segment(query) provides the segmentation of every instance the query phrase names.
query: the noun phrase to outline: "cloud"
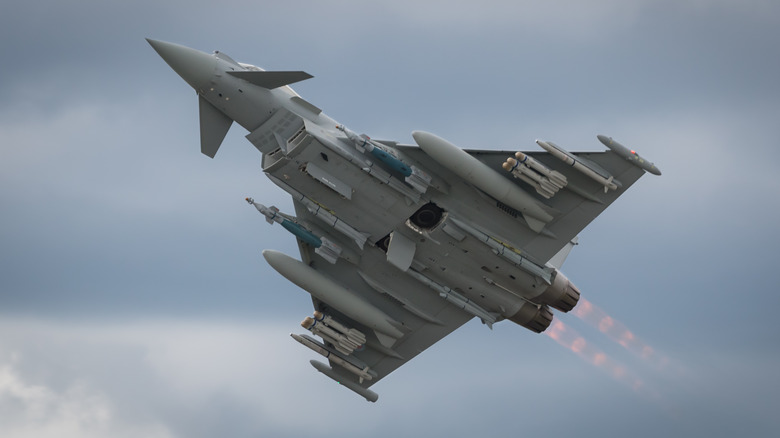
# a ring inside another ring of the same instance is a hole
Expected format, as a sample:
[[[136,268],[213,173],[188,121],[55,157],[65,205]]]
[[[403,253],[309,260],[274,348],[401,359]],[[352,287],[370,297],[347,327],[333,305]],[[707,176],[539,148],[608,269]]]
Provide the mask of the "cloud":
[[[771,159],[776,151],[780,64],[773,56],[780,17],[777,2],[682,1],[508,2],[395,2],[383,4],[352,1],[227,2],[216,16],[207,2],[61,3],[16,2],[1,18],[0,35],[21,43],[3,45],[0,92],[0,306],[0,420],[17,436],[169,436],[299,436],[314,430],[359,436],[514,434],[613,435],[767,435],[780,427],[769,408],[777,405],[777,387],[766,379],[778,365],[774,311],[780,304],[773,282],[780,190]],[[565,269],[584,294],[656,351],[677,361],[692,373],[681,377],[654,370],[599,332],[561,315],[583,338],[569,345],[596,363],[621,365],[667,402],[663,407],[543,336],[534,336],[508,323],[491,331],[470,323],[377,385],[381,402],[372,406],[317,373],[306,363],[312,356],[286,336],[310,307],[310,296],[292,287],[266,266],[258,252],[269,247],[297,253],[292,237],[268,226],[243,200],[246,195],[292,213],[290,198],[266,181],[259,168],[259,155],[235,127],[214,161],[198,154],[197,104],[194,94],[145,43],[144,36],[170,40],[208,51],[219,48],[237,59],[274,69],[305,69],[317,77],[294,88],[350,128],[373,136],[409,142],[412,129],[431,130],[466,148],[534,150],[534,138],[548,139],[573,150],[602,149],[594,134],[608,134],[658,164],[664,176],[646,176],[584,231]]]
[[[377,405],[368,403],[315,372],[306,362],[314,356],[286,336],[295,323],[274,321],[248,323],[210,319],[138,319],[124,322],[70,321],[6,318],[0,324],[5,336],[0,342],[0,414],[6,437],[99,436],[205,437],[230,431],[232,436],[299,436],[313,430],[338,431],[346,437],[370,434],[381,437],[409,433],[440,436],[461,432],[472,434],[489,427],[497,433],[510,433],[517,426],[506,418],[521,418],[525,431],[543,433],[554,421],[559,432],[595,436],[633,432],[641,436],[654,436],[659,429],[674,434],[692,432],[691,418],[697,420],[697,430],[715,434],[724,425],[733,425],[761,434],[774,424],[762,409],[738,402],[749,393],[758,394],[757,407],[770,402],[775,395],[761,376],[780,363],[776,354],[764,353],[764,361],[751,367],[752,372],[733,379],[739,360],[713,361],[721,365],[702,368],[693,376],[680,376],[645,369],[627,353],[619,359],[626,372],[642,378],[644,386],[637,392],[543,336],[535,336],[509,323],[490,331],[479,324],[469,324],[375,386],[381,397]],[[695,367],[727,352],[707,350],[675,358]],[[620,356],[621,346],[601,343],[596,329],[580,333],[611,356]],[[707,397],[715,391],[724,391],[730,398]],[[659,392],[659,399],[643,396],[649,391]],[[452,412],[462,412],[454,422]]]
[[[116,409],[104,394],[86,384],[77,381],[72,383],[65,390],[59,390],[39,384],[31,383],[20,376],[13,361],[0,366],[0,421],[3,425],[3,435],[12,438],[45,438],[49,437],[66,438],[83,438],[112,436],[117,437],[132,437],[143,436],[153,438],[165,438],[173,436],[163,425],[154,423],[138,424],[129,424],[120,418]]]
[[[62,323],[18,319],[2,321],[4,327],[14,327],[14,334],[0,341],[0,410],[3,414],[4,437],[48,436],[144,436],[157,437],[180,436],[212,436],[220,431],[270,431],[277,422],[294,422],[289,411],[292,391],[283,385],[291,383],[285,362],[295,356],[285,344],[275,345],[287,337],[272,326],[176,321],[156,321],[124,324]],[[284,360],[274,358],[284,353]]]

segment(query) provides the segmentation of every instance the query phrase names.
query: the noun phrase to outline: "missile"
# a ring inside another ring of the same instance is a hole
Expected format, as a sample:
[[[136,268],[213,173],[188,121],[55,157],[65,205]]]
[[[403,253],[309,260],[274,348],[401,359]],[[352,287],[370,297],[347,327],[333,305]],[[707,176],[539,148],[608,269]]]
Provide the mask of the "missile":
[[[640,168],[655,175],[661,175],[661,171],[651,162],[645,160],[634,151],[627,148],[614,140],[610,137],[607,137],[603,135],[598,135],[597,137],[601,143],[609,148],[618,155]]]
[[[295,201],[301,202],[307,209],[310,213],[326,224],[353,240],[362,250],[370,234],[361,232],[342,221],[336,216],[317,202],[307,197],[284,182],[280,179],[268,174],[269,179],[291,195]]]
[[[537,172],[541,175],[546,176],[551,180],[554,180],[562,186],[566,186],[566,177],[558,172],[552,170],[532,157],[520,151],[515,153],[516,160],[511,157],[507,159],[507,163],[509,163],[509,168],[506,164],[502,166],[505,170],[510,171],[521,165],[523,165]]]
[[[291,233],[307,244],[315,248],[315,252],[329,262],[335,264],[341,253],[341,249],[338,245],[323,237],[318,237],[315,234],[289,219],[284,215],[274,206],[268,208],[261,204],[257,203],[251,198],[246,198],[247,203],[255,206],[258,211],[266,217],[266,221],[271,225],[275,222],[280,224]]]
[[[519,160],[519,164],[522,164],[534,170],[540,174],[545,176],[556,185],[561,187],[565,187],[567,183],[566,177],[560,173],[549,168],[532,157],[527,155],[519,151],[515,153],[515,157]]]
[[[345,288],[311,267],[295,259],[280,252],[272,250],[264,250],[263,255],[267,262],[280,274],[318,299],[325,302],[342,313],[356,321],[374,330],[380,342],[388,348],[404,335],[396,326],[402,325],[357,294]]]
[[[319,311],[314,311],[313,314],[315,320],[345,335],[359,345],[365,344],[366,340],[365,335],[357,329],[347,327],[334,319],[330,316],[326,315]]]
[[[358,271],[358,273],[365,282],[372,288],[378,292],[389,296],[400,303],[403,307],[406,310],[418,317],[433,324],[444,326],[443,322],[426,312],[422,310],[413,304],[406,298],[389,288],[381,282],[373,278],[372,278],[362,271]]]
[[[337,125],[336,128],[344,132],[348,139],[353,142],[358,149],[362,151],[367,151],[372,154],[375,158],[382,162],[395,171],[407,177],[412,174],[412,169],[396,157],[386,151],[382,148],[374,144],[368,136],[360,136],[343,125]]]
[[[322,240],[318,237],[298,224],[293,222],[282,215],[279,211],[279,209],[273,206],[269,208],[261,204],[257,203],[251,198],[245,198],[246,202],[255,206],[258,211],[266,217],[266,221],[271,225],[275,222],[280,224],[291,233],[295,235],[308,244],[318,249],[322,244]]]
[[[593,180],[604,186],[605,193],[610,189],[615,190],[619,187],[619,183],[610,175],[605,176],[577,158],[570,153],[551,142],[536,140],[537,144],[553,156],[564,162]]]
[[[543,196],[548,199],[555,195],[559,190],[567,185],[566,177],[558,172],[550,169],[522,152],[518,152],[514,155],[517,159],[510,157],[501,165],[505,170],[509,171],[516,177],[535,187],[536,191]]]
[[[366,136],[360,136],[353,131],[343,125],[337,125],[336,128],[344,133],[349,140],[355,144],[356,148],[362,152],[369,147],[373,147],[370,143],[370,139]]]
[[[413,131],[412,136],[423,151],[439,164],[491,196],[521,213],[531,229],[537,232],[541,232],[545,225],[553,219],[552,215],[547,212],[539,202],[517,185],[458,147],[447,141],[433,134],[420,131]]]
[[[361,347],[365,342],[365,338],[361,332],[362,339],[357,339],[346,334],[339,333],[338,331],[324,324],[318,324],[316,320],[310,317],[306,317],[301,323],[302,327],[321,337],[325,340],[333,344],[338,351],[346,355],[350,355],[357,349]]]
[[[497,321],[496,315],[492,314],[478,305],[472,302],[467,298],[459,294],[448,287],[440,284],[413,269],[410,269],[405,272],[414,278],[438,293],[440,297],[469,313],[480,318],[482,322],[492,329],[492,325]]]
[[[425,172],[414,166],[409,166],[398,157],[398,152],[392,150],[373,141],[367,136],[364,135],[360,136],[347,128],[343,125],[337,125],[336,128],[345,133],[348,139],[353,142],[358,150],[363,151],[367,151],[390,168],[404,176],[407,183],[420,193],[425,193],[432,182],[432,178]]]
[[[378,394],[368,389],[364,388],[358,384],[350,380],[345,379],[334,370],[327,365],[321,362],[311,359],[310,364],[316,369],[341,385],[360,395],[370,402],[376,402],[378,399]]]
[[[328,347],[309,337],[304,335],[298,335],[291,333],[290,336],[298,342],[328,359],[333,363],[338,365],[356,375],[360,378],[360,384],[364,380],[372,380],[377,374],[373,371],[368,369],[368,367],[359,367],[351,363],[345,358],[342,357],[335,352],[331,351]]]
[[[245,201],[251,205],[255,206],[258,211],[266,217],[266,221],[270,224],[277,223],[282,223],[285,218],[279,217],[279,210],[275,207],[268,208],[261,204],[257,203],[251,198],[246,198]]]
[[[496,317],[492,315],[463,296],[455,292],[450,289],[449,292],[440,292],[439,296],[449,302],[471,314],[480,318],[484,324],[486,324],[492,331],[492,326],[496,321]]]
[[[354,152],[343,146],[342,142],[333,141],[334,137],[323,135],[315,131],[309,131],[320,143],[374,178],[405,196],[413,203],[419,202],[420,194],[413,189],[404,184],[398,179],[394,177],[388,172],[378,166],[374,166],[375,163],[366,159],[361,155]],[[284,186],[280,185],[284,189],[289,192]],[[268,178],[273,178],[269,173]]]
[[[530,274],[539,277],[548,284],[552,284],[552,274],[553,270],[540,266],[527,258],[522,256],[519,250],[483,232],[463,221],[461,221],[450,215],[448,220],[458,227],[472,235],[473,237],[489,246],[494,253],[504,258]]]

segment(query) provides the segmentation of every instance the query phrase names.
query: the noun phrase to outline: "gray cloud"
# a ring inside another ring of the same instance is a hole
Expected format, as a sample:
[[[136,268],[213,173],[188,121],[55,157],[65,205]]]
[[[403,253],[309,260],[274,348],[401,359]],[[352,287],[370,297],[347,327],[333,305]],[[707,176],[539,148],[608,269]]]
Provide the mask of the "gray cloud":
[[[772,436],[780,427],[769,407],[777,405],[777,385],[767,379],[778,366],[774,250],[780,242],[780,188],[773,165],[778,136],[780,62],[775,55],[780,13],[775,2],[616,2],[481,3],[479,7],[441,2],[233,2],[216,11],[209,2],[139,2],[123,5],[86,1],[13,4],[0,18],[0,37],[16,43],[1,46],[0,87],[0,228],[0,411],[11,436],[204,436],[216,434],[294,436],[313,430],[339,431],[346,436],[437,435],[528,432],[591,436],[734,435]],[[534,138],[549,139],[574,150],[599,149],[595,134],[609,134],[657,163],[665,175],[643,178],[586,230],[564,269],[588,298],[679,367],[659,371],[568,314],[560,319],[648,386],[641,392],[550,341],[506,324],[491,332],[475,323],[461,329],[377,386],[381,403],[370,406],[310,370],[307,353],[286,338],[310,307],[309,296],[280,279],[259,256],[264,247],[296,254],[295,241],[270,227],[242,200],[247,195],[290,211],[292,202],[262,176],[258,154],[234,127],[214,161],[199,155],[196,96],[145,43],[144,36],[174,41],[207,51],[219,49],[240,60],[273,69],[305,69],[316,76],[295,89],[339,121],[370,136],[410,142],[412,129],[432,130],[465,148],[534,149]]]
[[[415,370],[401,369],[393,377],[393,384],[383,383],[381,405],[369,405],[307,369],[306,353],[286,338],[284,322],[239,323],[210,320],[139,320],[128,323],[70,323],[17,319],[4,322],[3,329],[13,327],[15,335],[4,338],[0,406],[14,436],[62,432],[62,436],[101,436],[140,433],[156,436],[210,436],[229,429],[234,436],[297,436],[311,430],[339,430],[346,436],[395,436],[409,432],[441,437],[457,433],[473,434],[488,428],[502,434],[521,427],[530,434],[554,430],[562,434],[655,436],[660,432],[676,435],[697,432],[724,437],[739,429],[760,435],[776,426],[767,407],[755,409],[740,402],[747,392],[768,404],[775,397],[776,385],[760,385],[746,373],[735,377],[732,368],[745,365],[735,356],[719,359],[721,352],[706,350],[680,353],[686,364],[708,364],[685,373],[650,372],[626,357],[620,359],[644,379],[653,392],[635,392],[578,361],[572,354],[558,348],[544,336],[521,335],[502,326],[493,334],[495,343],[479,342],[489,333],[477,324],[471,324],[416,360]],[[777,354],[768,354],[746,371],[766,374],[779,364]],[[504,359],[486,362],[479,358],[495,355],[498,346]],[[349,427],[344,426],[344,413],[349,411]],[[702,403],[700,398],[713,396],[713,402]],[[55,369],[45,365],[54,359],[58,365]],[[571,368],[572,359],[582,366]]]

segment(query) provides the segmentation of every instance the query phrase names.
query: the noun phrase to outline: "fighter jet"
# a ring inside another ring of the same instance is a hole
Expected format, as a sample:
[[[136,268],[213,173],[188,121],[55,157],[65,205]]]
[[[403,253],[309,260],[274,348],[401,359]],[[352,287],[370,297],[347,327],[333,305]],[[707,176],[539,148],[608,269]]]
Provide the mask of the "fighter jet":
[[[661,175],[656,166],[607,136],[597,137],[609,149],[596,152],[570,152],[552,142],[537,140],[542,152],[463,150],[437,135],[419,130],[412,133],[416,146],[377,140],[358,134],[324,114],[321,109],[298,95],[289,85],[313,77],[302,71],[267,71],[250,64],[240,63],[221,52],[207,53],[176,44],[148,39],[152,47],[199,95],[201,152],[213,159],[233,122],[248,130],[247,139],[261,154],[262,168],[269,179],[293,198],[294,216],[246,198],[271,224],[278,223],[296,237],[301,260],[274,250],[263,250],[264,259],[277,272],[312,296],[314,312],[300,323],[310,334],[291,334],[293,339],[328,359],[328,363],[311,360],[314,368],[373,403],[379,397],[370,387],[475,316],[489,327],[505,319],[539,334],[550,326],[555,311],[568,313],[577,305],[581,291],[559,270],[581,231],[646,172]]]

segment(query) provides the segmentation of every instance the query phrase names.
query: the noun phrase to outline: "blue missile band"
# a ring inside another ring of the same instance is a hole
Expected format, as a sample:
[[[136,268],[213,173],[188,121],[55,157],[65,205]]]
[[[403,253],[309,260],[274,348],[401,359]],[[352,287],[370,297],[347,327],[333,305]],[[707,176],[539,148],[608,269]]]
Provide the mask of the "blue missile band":
[[[315,248],[319,248],[322,244],[322,240],[309,231],[297,224],[289,220],[285,219],[281,224],[283,227],[306,243],[310,245]]]
[[[412,172],[411,168],[407,165],[390,154],[381,149],[375,146],[371,151],[372,155],[387,165],[392,169],[400,173],[406,177],[410,176]]]

